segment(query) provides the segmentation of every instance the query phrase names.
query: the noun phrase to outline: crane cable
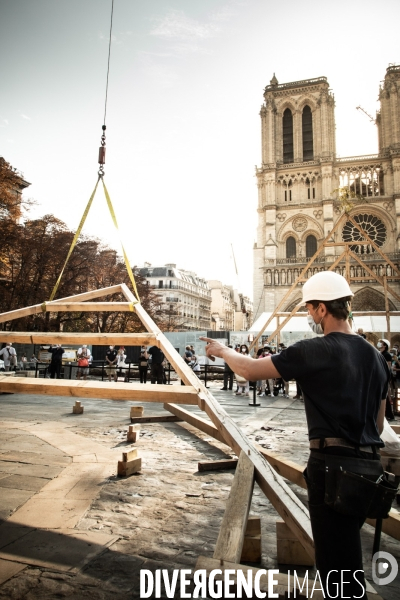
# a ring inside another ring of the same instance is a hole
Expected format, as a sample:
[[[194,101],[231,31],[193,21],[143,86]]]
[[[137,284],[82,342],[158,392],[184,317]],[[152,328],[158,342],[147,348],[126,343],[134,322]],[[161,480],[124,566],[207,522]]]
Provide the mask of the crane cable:
[[[99,156],[98,160],[99,164],[98,178],[94,189],[91,195],[71,244],[69,251],[62,269],[50,297],[51,302],[54,298],[62,278],[64,271],[80,235],[94,199],[100,179],[101,179],[108,208],[113,222],[118,234],[122,250],[126,268],[138,303],[140,302],[139,296],[134,276],[123,244],[118,225],[114,209],[107,189],[104,182],[104,171],[106,144],[106,138],[105,134],[106,128],[106,118],[108,94],[109,73],[112,35],[114,0],[112,0],[109,41],[105,98],[104,117],[102,128],[101,145],[99,149]],[[42,303],[44,312],[46,303]]]

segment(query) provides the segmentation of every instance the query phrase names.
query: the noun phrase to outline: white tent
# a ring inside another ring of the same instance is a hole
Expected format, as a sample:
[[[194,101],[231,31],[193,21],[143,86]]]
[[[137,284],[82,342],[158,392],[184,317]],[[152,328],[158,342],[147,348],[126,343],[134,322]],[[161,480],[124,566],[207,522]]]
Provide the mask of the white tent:
[[[371,332],[383,335],[387,332],[386,316],[354,316],[354,326],[356,330],[362,328],[365,333]],[[282,333],[297,332],[302,332],[306,333],[311,332],[306,319],[307,312],[298,313],[289,320],[281,330]],[[249,333],[258,333],[265,324],[272,314],[272,312],[264,312],[253,324],[249,330]],[[390,316],[390,330],[391,334],[400,332],[400,316]],[[265,332],[266,335],[274,332],[277,327],[277,317],[274,317]],[[286,317],[279,317],[280,324]]]

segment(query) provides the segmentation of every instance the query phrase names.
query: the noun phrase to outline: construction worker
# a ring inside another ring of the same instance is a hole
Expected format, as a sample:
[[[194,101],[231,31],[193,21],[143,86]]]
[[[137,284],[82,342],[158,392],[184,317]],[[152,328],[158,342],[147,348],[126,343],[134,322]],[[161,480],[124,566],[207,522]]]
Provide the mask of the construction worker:
[[[385,360],[375,348],[352,330],[349,321],[349,303],[353,295],[347,282],[342,276],[325,270],[314,275],[303,285],[303,299],[308,312],[308,322],[313,332],[324,336],[298,342],[275,355],[256,360],[234,352],[213,339],[205,338],[207,355],[223,358],[235,372],[249,380],[284,377],[285,382],[294,379],[299,382],[303,393],[311,451],[305,474],[308,490],[310,516],[315,546],[316,564],[327,597],[344,597],[366,598],[360,536],[360,529],[367,515],[360,507],[367,498],[348,502],[345,507],[339,507],[336,487],[332,493],[331,484],[336,485],[338,469],[364,474],[364,479],[355,477],[355,491],[361,490],[360,480],[372,479],[376,481],[383,473],[378,450],[385,445],[380,438],[383,428],[388,382],[390,373]]]

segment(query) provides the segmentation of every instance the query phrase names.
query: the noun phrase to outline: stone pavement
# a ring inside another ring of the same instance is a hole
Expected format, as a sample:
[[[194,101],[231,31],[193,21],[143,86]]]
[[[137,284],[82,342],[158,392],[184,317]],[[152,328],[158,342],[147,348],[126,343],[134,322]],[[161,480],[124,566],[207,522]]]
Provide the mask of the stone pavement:
[[[72,415],[72,408],[75,398],[5,394],[0,396],[0,561],[0,600],[47,600],[57,598],[107,600],[139,598],[139,569],[193,569],[199,555],[212,556],[233,476],[233,471],[197,472],[198,460],[214,460],[233,456],[229,448],[186,424],[170,423],[143,424],[137,446],[142,460],[142,472],[124,479],[116,476],[117,463],[125,449],[130,407],[139,403],[107,400],[83,399],[84,415]],[[304,464],[309,453],[303,404],[291,398],[261,398],[261,407],[250,407],[248,398],[220,390],[221,383],[210,384],[213,394],[251,439],[299,464]],[[256,484],[250,513],[262,517],[262,568],[280,568],[281,573],[287,572],[287,567],[277,565],[275,523],[278,516]],[[371,579],[371,555],[374,529],[365,524],[362,533],[366,575]],[[400,543],[383,534],[381,548],[400,559]],[[399,598],[400,586],[397,579],[393,584],[379,588],[380,595],[387,600]],[[146,415],[163,413],[162,404],[144,403]],[[306,492],[293,484],[288,484],[305,504]],[[205,417],[196,407],[185,407]],[[299,576],[305,571],[298,567]]]

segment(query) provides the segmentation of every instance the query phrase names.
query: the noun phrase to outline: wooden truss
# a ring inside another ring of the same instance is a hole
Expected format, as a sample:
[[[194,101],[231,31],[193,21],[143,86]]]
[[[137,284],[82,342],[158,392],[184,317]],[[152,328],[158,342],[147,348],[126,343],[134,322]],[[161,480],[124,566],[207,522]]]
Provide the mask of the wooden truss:
[[[393,288],[388,285],[388,281],[400,281],[400,271],[397,267],[359,225],[352,216],[345,212],[322,242],[313,256],[308,262],[290,288],[278,304],[266,322],[252,342],[250,349],[257,347],[260,338],[274,318],[278,318],[278,325],[272,334],[268,336],[268,341],[274,339],[282,329],[303,305],[302,301],[297,304],[290,313],[281,312],[284,304],[288,302],[299,285],[307,281],[307,272],[312,266],[325,248],[334,247],[344,247],[340,255],[331,258],[335,259],[327,270],[333,271],[340,262],[345,261],[346,272],[345,276],[349,284],[356,282],[368,281],[373,278],[383,287],[385,300],[385,311],[373,314],[386,315],[387,331],[390,335],[390,315],[388,293],[400,303],[400,296]],[[350,248],[354,246],[362,246],[370,244],[380,255],[386,264],[390,266],[393,272],[391,276],[384,275],[380,276],[374,273],[370,267]],[[339,242],[332,241],[335,233],[346,219],[350,221],[363,237],[363,241]],[[351,276],[350,263],[352,257],[369,275],[364,277],[357,277]],[[279,322],[279,317],[285,318]],[[354,315],[366,313],[355,313]]]
[[[247,439],[240,429],[189,367],[150,317],[125,284],[121,284],[38,305],[12,311],[0,315],[0,323],[44,311],[107,311],[134,310],[147,331],[139,334],[91,333],[70,333],[2,332],[2,338],[6,341],[42,344],[51,342],[62,343],[120,344],[127,345],[156,345],[161,349],[186,386],[157,385],[145,386],[140,384],[28,378],[19,378],[0,376],[0,391],[31,394],[58,395],[107,399],[136,400],[151,402],[163,402],[166,409],[230,446],[239,458],[239,462],[228,506],[227,517],[223,522],[216,550],[215,558],[239,562],[241,554],[250,506],[254,481],[257,482],[278,513],[296,537],[311,559],[315,556],[309,515],[306,508],[251,441]],[[180,407],[185,404],[196,405],[212,420],[202,419]],[[97,302],[93,300],[121,292],[127,302]]]
[[[284,477],[300,486],[305,487],[301,466],[283,459],[251,442],[244,434],[197,377],[143,308],[125,284],[110,287],[26,308],[0,314],[0,322],[8,321],[44,310],[59,311],[89,310],[114,311],[134,309],[147,331],[139,334],[91,333],[64,333],[2,332],[2,337],[7,341],[43,344],[51,342],[64,343],[118,344],[129,345],[156,345],[161,349],[186,386],[156,385],[147,386],[128,383],[107,383],[87,381],[41,379],[0,376],[0,391],[106,399],[135,400],[150,402],[164,402],[164,408],[177,417],[231,447],[238,457],[236,471],[216,545],[213,558],[199,557],[195,569],[205,569],[208,573],[214,569],[252,570],[255,577],[257,570],[240,565],[245,536],[252,522],[248,517],[255,480],[305,551],[310,560],[314,561],[314,547],[309,514],[306,508],[284,481]],[[116,293],[121,293],[127,302],[117,303],[92,302],[96,298]],[[285,598],[290,591],[287,586],[287,576],[277,575],[279,598]],[[184,409],[183,404],[196,405],[205,412],[209,420],[204,419]],[[391,535],[400,539],[400,530],[398,522],[392,517]],[[262,570],[260,584],[267,580],[268,574]],[[373,595],[374,600],[379,600],[379,596]]]

